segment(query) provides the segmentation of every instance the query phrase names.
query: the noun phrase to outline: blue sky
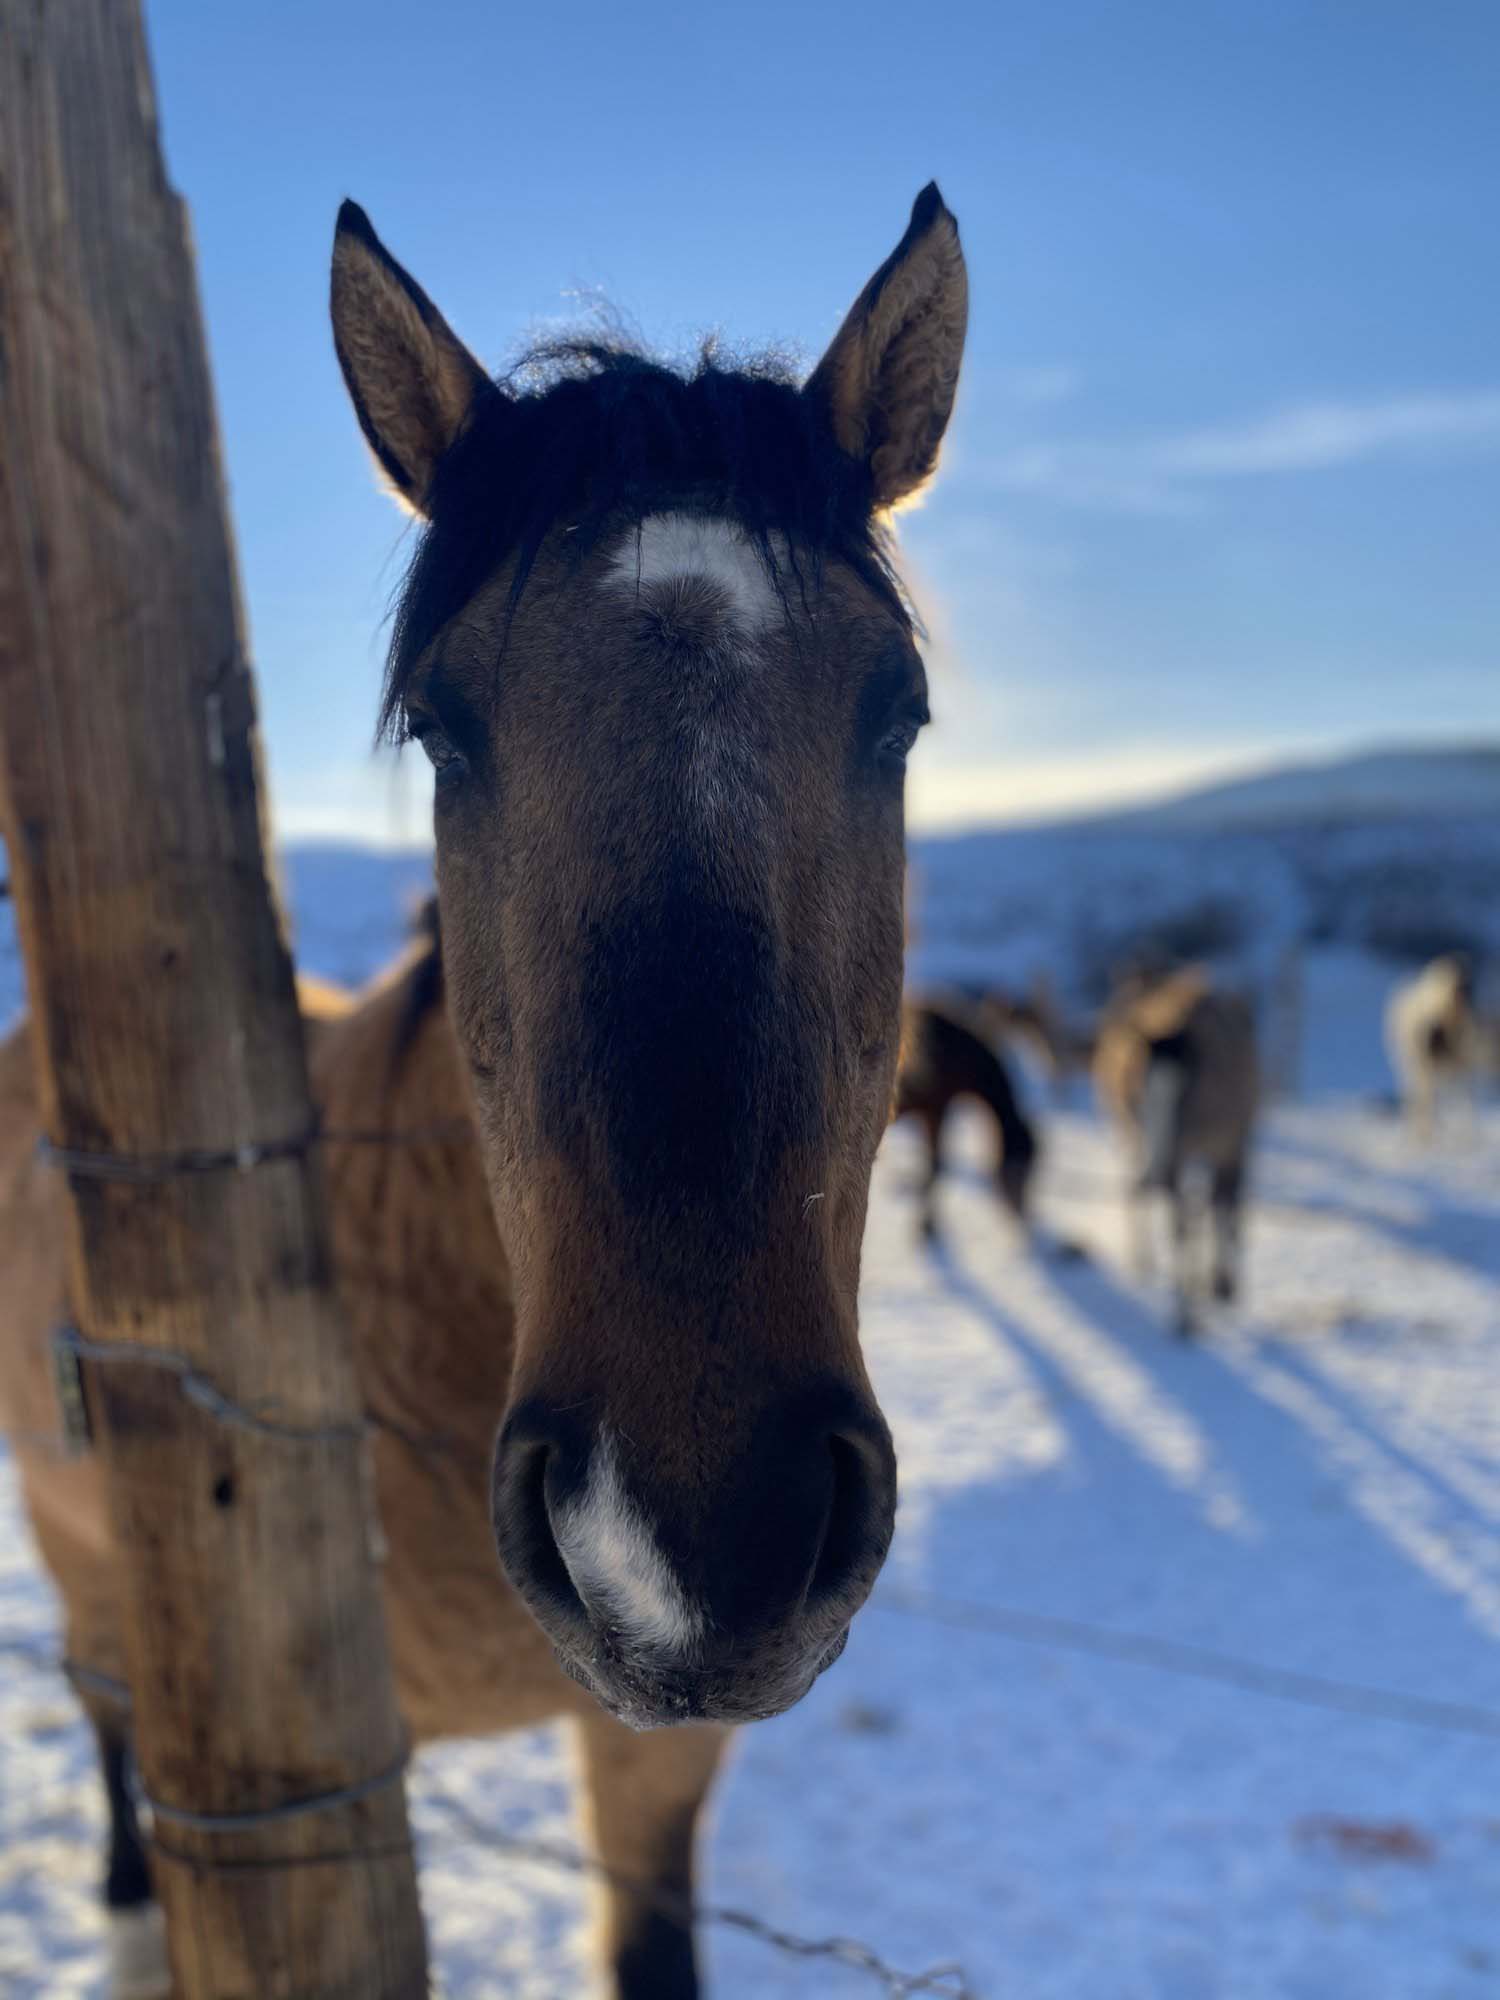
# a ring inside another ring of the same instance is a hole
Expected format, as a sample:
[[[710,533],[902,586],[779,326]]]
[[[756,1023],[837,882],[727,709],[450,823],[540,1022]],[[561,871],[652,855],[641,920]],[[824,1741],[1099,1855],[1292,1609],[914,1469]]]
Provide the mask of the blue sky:
[[[192,212],[280,828],[410,839],[425,833],[425,774],[370,758],[385,613],[410,543],[398,513],[376,488],[345,401],[326,324],[326,264],[337,201],[351,193],[487,364],[603,293],[655,343],[678,350],[707,328],[817,356],[857,290],[900,233],[912,195],[933,174],[960,219],[974,290],[967,367],[942,479],[902,532],[932,634],[937,724],[913,759],[913,819],[928,825],[1084,806],[1277,756],[1386,739],[1500,735],[1500,265],[1494,249],[1500,158],[1500,10],[1489,0],[1308,0],[1308,4],[1050,0],[958,6],[605,7],[263,0],[248,9],[159,0],[147,8],[170,169]]]

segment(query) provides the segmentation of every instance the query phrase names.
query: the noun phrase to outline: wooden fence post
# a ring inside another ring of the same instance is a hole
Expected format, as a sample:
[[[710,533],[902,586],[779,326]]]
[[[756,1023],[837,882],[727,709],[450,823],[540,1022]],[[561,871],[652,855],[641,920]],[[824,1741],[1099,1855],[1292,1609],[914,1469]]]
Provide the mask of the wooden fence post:
[[[156,1862],[180,2000],[411,2000],[426,1992],[425,1957],[401,1776],[402,1747],[374,1559],[365,1431],[349,1341],[333,1299],[306,1072],[288,955],[266,877],[258,795],[256,725],[185,212],[165,178],[137,0],[6,0],[0,12],[0,811],[28,976],[48,1132],[71,1164],[71,1308],[88,1344],[85,1380],[119,1545],[138,1764],[156,1815]],[[136,1165],[122,1178],[100,1177],[100,1153]]]

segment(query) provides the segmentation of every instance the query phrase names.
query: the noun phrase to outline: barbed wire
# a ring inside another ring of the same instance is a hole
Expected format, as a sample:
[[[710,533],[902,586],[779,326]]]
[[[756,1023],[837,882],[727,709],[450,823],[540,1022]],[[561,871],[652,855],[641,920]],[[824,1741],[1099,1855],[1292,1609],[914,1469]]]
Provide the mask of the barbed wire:
[[[956,1960],[912,1972],[900,1971],[863,1940],[842,1936],[806,1937],[735,1906],[699,1903],[611,1868],[596,1856],[558,1842],[509,1832],[480,1818],[463,1799],[427,1772],[409,1788],[414,1808],[446,1815],[450,1826],[476,1845],[572,1875],[601,1881],[683,1927],[713,1927],[735,1931],[793,1958],[831,1962],[881,1983],[889,2000],[981,2000]],[[203,1831],[238,1832],[248,1824],[265,1825],[351,1802],[398,1780],[407,1764],[404,1754],[399,1764],[371,1779],[318,1797],[250,1814],[203,1814],[160,1805],[137,1787],[136,1800],[153,1818]],[[130,1689],[125,1681],[59,1658],[54,1648],[34,1635],[0,1638],[0,1655],[22,1660],[42,1671],[60,1668],[79,1687],[131,1707]],[[326,1862],[330,1857],[316,1855],[223,1864],[231,1870],[243,1866],[295,1867]],[[376,1858],[360,1850],[331,1857],[339,1861]],[[194,1867],[214,1869],[219,1864],[201,1855],[191,1857]]]
[[[1279,1667],[1193,1642],[1100,1626],[1088,1620],[954,1598],[886,1584],[870,1600],[871,1608],[1031,1645],[1139,1666],[1325,1711],[1500,1741],[1500,1712],[1477,1705],[1383,1689],[1301,1670]],[[157,1369],[175,1378],[181,1393],[214,1421],[300,1445],[358,1442],[373,1434],[387,1433],[427,1459],[452,1456],[452,1441],[439,1436],[424,1437],[369,1413],[356,1422],[320,1426],[293,1425],[229,1398],[181,1354],[135,1343],[90,1342],[71,1326],[56,1330],[56,1345],[77,1360]],[[0,1639],[0,1653],[25,1654],[26,1644]]]
[[[1086,1655],[1228,1687],[1262,1697],[1336,1713],[1500,1741],[1500,1711],[1437,1697],[1408,1694],[1258,1661],[1194,1642],[1107,1627],[1083,1619],[955,1598],[886,1584],[870,1599],[870,1608],[1061,1652]],[[85,1341],[69,1327],[59,1337],[82,1358],[159,1368],[176,1377],[183,1394],[217,1421],[299,1444],[341,1443],[385,1432],[427,1458],[451,1456],[451,1442],[440,1437],[425,1438],[371,1415],[354,1425],[293,1427],[230,1400],[173,1351]],[[0,1652],[25,1656],[28,1644],[0,1639]]]
[[[1500,1710],[1440,1697],[1407,1693],[1268,1663],[1193,1642],[1108,1627],[1086,1620],[887,1585],[876,1590],[867,1609],[1002,1638],[1053,1652],[1076,1654],[1136,1666],[1347,1716],[1500,1741]],[[92,1670],[59,1660],[56,1649],[43,1639],[0,1637],[0,1655],[29,1660],[40,1668],[61,1666],[73,1678],[87,1678]],[[124,1685],[94,1674],[93,1678],[128,1699]]]
[[[1428,1696],[1411,1695],[1294,1669],[1277,1667],[1191,1642],[1117,1630],[1085,1620],[951,1598],[935,1593],[884,1586],[872,1596],[868,1608],[926,1620],[946,1627],[984,1633],[1053,1651],[1086,1655],[1237,1689],[1256,1696],[1342,1714],[1500,1741],[1500,1710]]]
[[[1500,1711],[1276,1667],[1192,1643],[1107,1628],[1088,1621],[951,1598],[935,1593],[887,1587],[872,1597],[870,1609],[991,1635],[1053,1651],[1091,1656],[1233,1688],[1237,1691],[1343,1715],[1500,1741]],[[888,2000],[980,2000],[956,1960],[909,1973],[901,1971],[863,1940],[840,1936],[808,1938],[737,1907],[695,1903],[613,1870],[596,1856],[563,1844],[514,1833],[486,1822],[461,1798],[427,1773],[412,1790],[415,1808],[446,1816],[449,1826],[477,1845],[552,1869],[603,1881],[677,1923],[715,1927],[743,1934],[791,1958],[826,1961],[882,1984]],[[26,1661],[40,1670],[62,1667],[79,1686],[130,1705],[129,1690],[121,1681],[73,1663],[59,1661],[54,1648],[34,1634],[0,1639],[0,1655]]]
[[[1103,1170],[1072,1167],[1044,1177],[1043,1186],[1050,1198],[1082,1205],[1126,1203],[1136,1191],[1124,1173],[1117,1177]],[[1263,1189],[1254,1193],[1249,1203],[1253,1216],[1275,1216],[1279,1221],[1300,1227],[1325,1228],[1347,1221],[1348,1216],[1335,1209]]]
[[[1141,1666],[1319,1710],[1500,1741],[1500,1712],[1475,1705],[1382,1689],[1303,1671],[1278,1667],[1188,1641],[1116,1630],[1082,1619],[1040,1613],[1009,1606],[978,1603],[887,1584],[873,1595],[872,1608],[1037,1646]],[[143,1367],[169,1374],[187,1399],[216,1422],[301,1445],[356,1442],[376,1433],[388,1434],[427,1459],[452,1457],[452,1439],[419,1435],[370,1412],[357,1421],[327,1425],[295,1425],[231,1398],[177,1351],[135,1343],[90,1341],[71,1325],[54,1333],[55,1348],[79,1362]]]
[[[87,1338],[71,1323],[54,1328],[50,1341],[57,1358],[106,1366],[133,1366],[162,1373],[173,1379],[180,1394],[198,1410],[224,1426],[292,1444],[308,1446],[361,1444],[372,1435],[389,1435],[426,1458],[455,1456],[455,1441],[445,1433],[422,1434],[381,1415],[365,1411],[357,1419],[329,1424],[295,1424],[270,1414],[270,1402],[250,1406],[231,1397],[186,1356],[176,1350],[127,1341],[98,1341]],[[33,1446],[49,1442],[64,1449],[75,1446],[67,1430],[51,1441],[32,1434],[21,1434],[20,1441]]]
[[[48,1641],[30,1636],[0,1635],[0,1656],[25,1662],[40,1670],[57,1671],[62,1665],[56,1646]]]
[[[393,1130],[323,1127],[317,1118],[297,1133],[270,1140],[244,1142],[217,1148],[191,1148],[159,1153],[133,1153],[104,1148],[65,1146],[42,1134],[37,1141],[37,1157],[71,1178],[151,1186],[199,1174],[252,1171],[260,1166],[305,1158],[317,1148],[347,1146],[402,1146],[474,1141],[477,1135],[471,1118],[456,1117]]]
[[[1500,1741],[1500,1713],[1475,1705],[1401,1693],[1274,1666],[1189,1642],[1115,1630],[1080,1620],[887,1586],[871,1599],[872,1609],[1047,1649],[1144,1667],[1322,1711]],[[807,1938],[736,1907],[696,1903],[619,1873],[585,1851],[511,1832],[482,1820],[463,1799],[427,1775],[413,1791],[417,1808],[439,1813],[463,1838],[493,1851],[579,1876],[604,1881],[674,1922],[733,1930],[795,1959],[825,1961],[882,1984],[888,2000],[941,1996],[943,2000],[979,2000],[956,1960],[908,1974],[893,1966],[863,1940],[839,1936]],[[317,1145],[407,1145],[473,1138],[468,1120],[447,1120],[405,1131],[311,1130],[295,1139],[219,1150],[141,1157],[61,1148],[42,1141],[43,1154],[67,1173],[92,1178],[155,1182],[181,1174],[249,1169],[274,1160],[303,1155]],[[348,1441],[385,1429],[417,1450],[442,1452],[445,1440],[423,1440],[377,1418],[332,1426],[293,1426],[229,1398],[181,1354],[137,1344],[91,1341],[69,1326],[56,1337],[79,1361],[154,1368],[174,1376],[183,1395],[216,1421],[298,1443]],[[28,1637],[0,1638],[0,1653],[43,1669],[60,1664],[47,1642]],[[129,1703],[128,1687],[84,1666],[63,1664],[79,1686]],[[229,1816],[178,1815],[192,1825],[229,1824]]]
[[[229,1397],[186,1356],[175,1350],[135,1342],[92,1340],[68,1323],[53,1330],[52,1345],[57,1357],[111,1367],[134,1367],[171,1376],[181,1396],[219,1424],[289,1443],[308,1445],[358,1445],[364,1442],[372,1426],[366,1417],[328,1424],[299,1424],[267,1415],[268,1403],[257,1409]]]
[[[979,2000],[978,1994],[967,1983],[961,1965],[954,1960],[913,1973],[900,1972],[863,1941],[845,1937],[808,1938],[772,1924],[753,1913],[730,1906],[699,1903],[613,1870],[593,1855],[561,1844],[508,1832],[481,1819],[460,1796],[425,1776],[414,1795],[416,1805],[439,1809],[472,1843],[605,1882],[681,1926],[707,1926],[738,1931],[792,1958],[830,1961],[882,1983],[890,2000],[914,2000],[917,1995],[944,1996],[944,2000]]]

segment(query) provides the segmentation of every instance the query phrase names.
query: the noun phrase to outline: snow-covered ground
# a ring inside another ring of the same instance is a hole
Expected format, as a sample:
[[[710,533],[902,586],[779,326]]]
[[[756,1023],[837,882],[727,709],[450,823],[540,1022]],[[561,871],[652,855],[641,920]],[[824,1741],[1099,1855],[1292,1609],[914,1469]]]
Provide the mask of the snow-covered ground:
[[[897,1549],[844,1658],[796,1711],[744,1734],[713,1818],[705,1895],[806,1935],[851,1934],[908,1971],[956,1958],[984,2000],[1476,2000],[1500,1990],[1500,1118],[1424,1157],[1379,1108],[1378,968],[1343,953],[1310,962],[1305,1077],[1323,1092],[1271,1116],[1261,1151],[1246,1303],[1191,1347],[1164,1332],[1161,1299],[1126,1277],[1116,1158],[1085,1103],[1049,1117],[1041,1209],[1047,1232],[1088,1250],[1075,1260],[1030,1252],[1009,1233],[983,1183],[986,1134],[970,1120],[945,1200],[946,1247],[929,1254],[915,1240],[913,1138],[898,1128],[879,1159],[867,1250],[865,1336],[880,1397],[897,1434],[903,1489]],[[586,1990],[584,1900],[573,1876],[488,1849],[455,1825],[434,1787],[505,1832],[569,1842],[566,1742],[544,1732],[423,1755],[413,1778],[427,1911],[445,1991],[464,2000],[545,2000]],[[48,1668],[0,1658],[0,1991],[19,2000],[99,1994],[100,1928],[93,1897],[101,1814],[90,1747],[61,1681]],[[1181,1643],[1263,1668],[1493,1713],[1494,1736],[1310,1705],[1180,1670],[1108,1657],[1112,1634]],[[712,1990],[724,2000],[834,2000],[882,1990],[856,1972],[716,1928],[707,1937]],[[0,1459],[0,1633],[51,1642],[55,1616]]]

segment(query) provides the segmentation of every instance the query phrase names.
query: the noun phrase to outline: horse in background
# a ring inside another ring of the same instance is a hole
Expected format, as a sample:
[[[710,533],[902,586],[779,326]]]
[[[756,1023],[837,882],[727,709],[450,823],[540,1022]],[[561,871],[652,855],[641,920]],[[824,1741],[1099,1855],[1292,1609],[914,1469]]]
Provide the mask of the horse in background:
[[[1385,1019],[1387,1048],[1404,1114],[1414,1134],[1425,1143],[1434,1139],[1441,1106],[1449,1100],[1472,1103],[1482,1077],[1494,1061],[1494,1031],[1477,1013],[1473,962],[1466,954],[1456,953],[1437,957],[1414,977],[1399,984],[1388,1001]]]
[[[1243,1208],[1249,1151],[1260,1093],[1254,1013],[1244,996],[1217,989],[1208,971],[1195,967],[1158,975],[1136,974],[1122,982],[1100,1021],[1093,1061],[1095,1092],[1120,1131],[1130,1164],[1129,1208],[1135,1266],[1144,1277],[1152,1268],[1149,1204],[1160,1193],[1170,1204],[1176,1324],[1184,1335],[1195,1331],[1205,1290],[1220,1302],[1233,1299],[1239,1289]],[[1203,1204],[1193,1183],[1206,1179],[1212,1239],[1206,1287],[1197,1250]]]
[[[382,719],[392,739],[417,741],[436,769],[434,824],[442,939],[363,1005],[309,1037],[315,1097],[324,1119],[333,1256],[372,1422],[393,1664],[402,1711],[415,1738],[578,1720],[598,1858],[641,1891],[608,1889],[607,1980],[612,2000],[694,2000],[700,1990],[690,1924],[695,1819],[729,1725],[783,1712],[837,1659],[886,1556],[895,1519],[895,1455],[858,1343],[858,1279],[871,1172],[894,1093],[903,1012],[904,763],[928,712],[925,674],[885,522],[932,474],[957,387],[968,287],[955,220],[931,184],[807,382],[704,355],[685,373],[618,342],[564,341],[493,381],[351,202],[339,212],[331,272],[335,347],[361,430],[396,495],[425,522],[395,616]],[[151,1875],[131,1820],[129,1718],[86,1692],[87,1673],[120,1674],[118,1566],[98,1463],[38,1452],[22,1475],[40,1547],[62,1590],[79,1687],[98,1729],[113,1830],[107,1896],[120,1933],[138,1941],[152,1924]],[[0,1050],[0,1394],[19,1433],[56,1431],[48,1337],[66,1316],[63,1189],[35,1154],[40,1118],[25,1039]],[[232,1561],[245,1517],[230,1481],[178,1496],[180,1533]],[[460,1142],[337,1146],[334,1131],[427,1131],[459,1120]],[[139,1953],[118,1984],[149,1991]]]
[[[1051,981],[1043,974],[1036,974],[1023,992],[1012,988],[990,988],[976,1001],[975,1019],[989,1040],[1001,1037],[1023,1049],[1040,1068],[1054,1103],[1064,1099],[1070,1076],[1088,1059],[1080,1038],[1065,1019]]]
[[[927,1165],[922,1187],[922,1233],[930,1240],[937,1236],[936,1192],[944,1161],[944,1133],[950,1111],[959,1097],[973,1097],[989,1109],[997,1128],[996,1190],[1004,1206],[1022,1225],[1028,1221],[1028,1197],[1039,1150],[1035,1129],[1022,1111],[1004,1059],[976,1029],[964,1022],[955,1007],[915,1002],[907,1007],[893,1117],[918,1117],[926,1141]]]

